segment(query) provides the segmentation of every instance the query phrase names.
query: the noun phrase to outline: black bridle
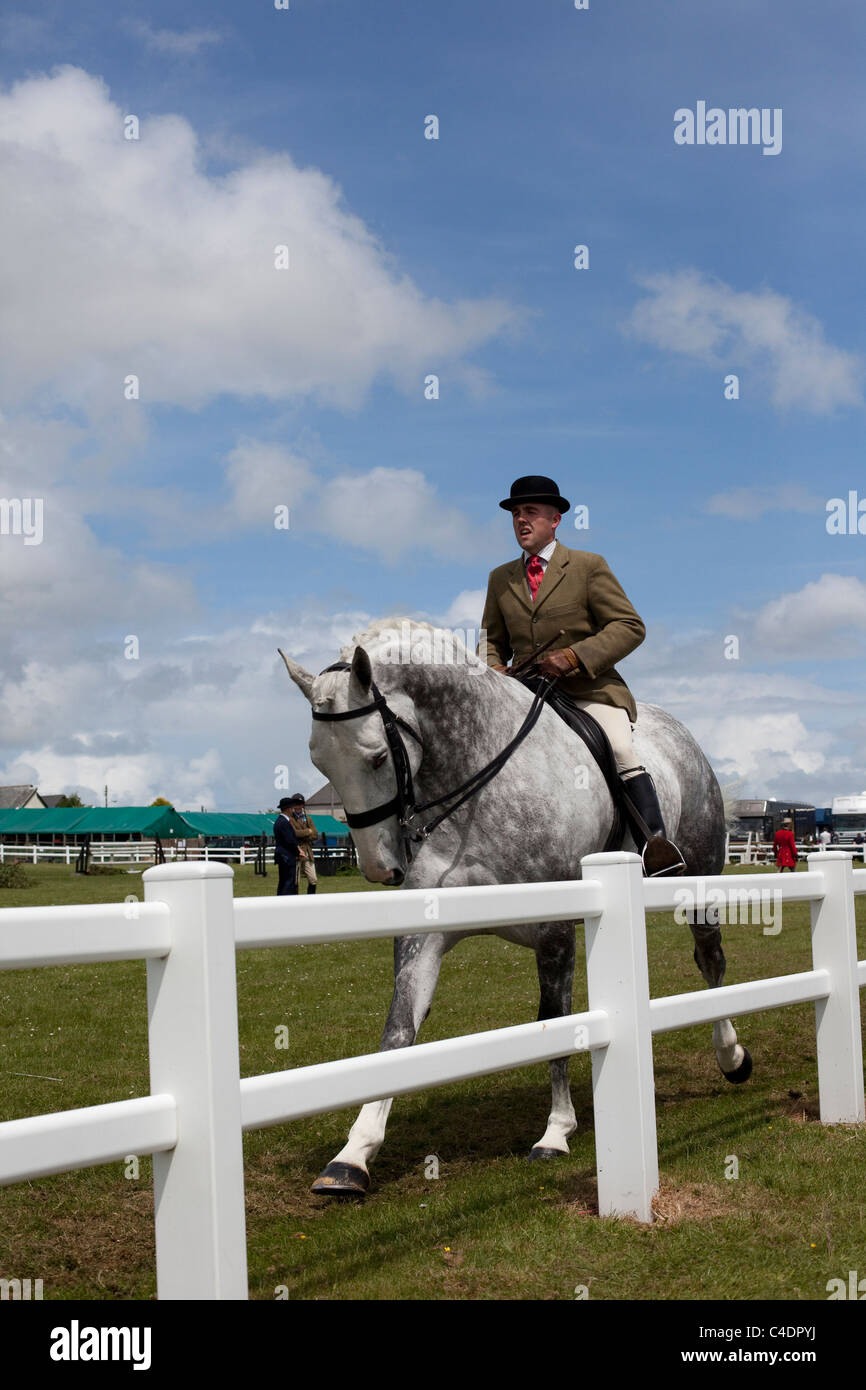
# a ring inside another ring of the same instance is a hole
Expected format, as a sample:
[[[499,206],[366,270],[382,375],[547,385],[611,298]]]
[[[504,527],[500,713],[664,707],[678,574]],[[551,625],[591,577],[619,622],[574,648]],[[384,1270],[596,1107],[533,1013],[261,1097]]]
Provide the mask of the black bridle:
[[[312,712],[312,719],[333,722],[351,719],[377,712],[381,715],[398,785],[396,794],[387,802],[364,812],[345,812],[349,828],[365,828],[393,816],[397,816],[408,862],[412,857],[412,845],[425,839],[466,801],[497,775],[508,759],[535,725],[547,698],[555,686],[555,681],[542,678],[528,713],[515,737],[488,764],[450,792],[422,803],[416,803],[410,760],[400,730],[405,730],[423,748],[422,738],[410,725],[392,710],[374,682],[369,683],[374,698],[368,705],[336,713]],[[459,798],[426,824],[416,826],[414,822],[417,815],[454,798]],[[349,663],[339,662],[324,669],[328,671],[352,670]]]

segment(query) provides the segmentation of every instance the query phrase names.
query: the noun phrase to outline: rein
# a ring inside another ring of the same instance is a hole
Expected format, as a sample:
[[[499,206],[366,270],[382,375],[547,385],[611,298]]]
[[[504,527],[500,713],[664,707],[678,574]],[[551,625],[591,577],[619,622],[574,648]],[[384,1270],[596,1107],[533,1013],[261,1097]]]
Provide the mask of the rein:
[[[380,712],[396,775],[397,793],[391,800],[367,811],[354,813],[345,812],[349,828],[365,828],[394,815],[398,817],[407,857],[411,861],[411,844],[423,841],[467,800],[495,777],[537,722],[544,704],[555,685],[555,680],[543,678],[534,694],[532,705],[516,735],[489,763],[451,791],[422,803],[416,803],[410,761],[400,730],[408,732],[423,749],[423,741],[415,730],[390,708],[375,683],[371,682],[373,701],[365,706],[337,713],[312,713],[313,720],[340,721]],[[414,826],[415,816],[454,798],[459,798],[424,825]],[[339,662],[327,667],[326,671],[351,670],[349,663]]]

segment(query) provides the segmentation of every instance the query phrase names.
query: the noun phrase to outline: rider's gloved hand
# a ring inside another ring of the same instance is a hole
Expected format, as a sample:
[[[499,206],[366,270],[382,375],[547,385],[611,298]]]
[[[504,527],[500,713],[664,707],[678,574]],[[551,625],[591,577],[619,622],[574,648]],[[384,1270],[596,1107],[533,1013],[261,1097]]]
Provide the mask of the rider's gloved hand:
[[[546,676],[554,676],[567,675],[579,669],[580,663],[575,653],[569,647],[550,652],[541,657],[538,664],[540,672]]]

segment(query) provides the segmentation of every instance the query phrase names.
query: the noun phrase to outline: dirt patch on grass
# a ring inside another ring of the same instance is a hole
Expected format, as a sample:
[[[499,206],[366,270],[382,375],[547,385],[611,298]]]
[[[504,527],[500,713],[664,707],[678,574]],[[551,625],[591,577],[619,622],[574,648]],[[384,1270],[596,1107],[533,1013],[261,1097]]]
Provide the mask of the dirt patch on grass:
[[[26,1221],[20,1219],[10,1233],[11,1248],[28,1252],[20,1257],[27,1265],[23,1272],[45,1278],[45,1298],[85,1297],[127,1300],[148,1297],[155,1281],[153,1190],[124,1187],[116,1195],[88,1194],[88,1198],[79,1198],[75,1204],[46,1190],[32,1189]]]
[[[781,1105],[782,1112],[786,1117],[799,1122],[820,1121],[820,1103],[816,1100],[811,1100],[804,1094],[790,1089]]]
[[[659,1191],[652,1200],[653,1223],[642,1223],[630,1217],[620,1218],[630,1225],[650,1229],[672,1226],[684,1221],[708,1221],[728,1214],[742,1206],[742,1200],[735,1203],[729,1190],[712,1183],[678,1183],[670,1179],[661,1179]],[[597,1184],[596,1179],[587,1175],[575,1179],[569,1186],[564,1204],[569,1214],[577,1218],[597,1219],[599,1214]]]
[[[652,1203],[655,1226],[663,1225],[670,1226],[683,1221],[704,1221],[729,1214],[733,1205],[728,1192],[711,1183],[679,1184],[666,1180],[660,1183],[660,1189]]]

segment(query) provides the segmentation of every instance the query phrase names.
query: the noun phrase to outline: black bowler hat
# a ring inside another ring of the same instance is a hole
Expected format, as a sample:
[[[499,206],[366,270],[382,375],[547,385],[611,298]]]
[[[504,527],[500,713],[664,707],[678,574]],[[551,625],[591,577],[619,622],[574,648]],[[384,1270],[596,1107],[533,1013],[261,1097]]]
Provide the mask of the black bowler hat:
[[[564,514],[570,511],[571,503],[559,495],[558,485],[550,478],[539,475],[530,475],[516,479],[512,485],[509,498],[501,500],[498,506],[511,512],[515,505],[522,502],[536,502],[554,506],[560,513]]]

